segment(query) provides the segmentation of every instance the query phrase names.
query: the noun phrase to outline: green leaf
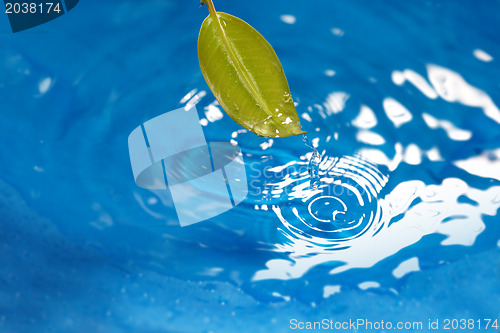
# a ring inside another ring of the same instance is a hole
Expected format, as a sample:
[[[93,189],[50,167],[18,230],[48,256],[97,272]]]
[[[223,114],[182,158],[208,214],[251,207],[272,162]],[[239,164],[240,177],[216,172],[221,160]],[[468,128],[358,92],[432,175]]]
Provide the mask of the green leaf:
[[[212,2],[208,0],[210,14],[203,23],[200,31],[198,43],[198,53],[201,70],[208,85],[219,103],[232,119],[245,128],[260,136],[275,137],[284,137],[306,133],[300,128],[300,121],[296,111],[282,66],[271,45],[253,28],[241,19],[225,13],[215,11]]]

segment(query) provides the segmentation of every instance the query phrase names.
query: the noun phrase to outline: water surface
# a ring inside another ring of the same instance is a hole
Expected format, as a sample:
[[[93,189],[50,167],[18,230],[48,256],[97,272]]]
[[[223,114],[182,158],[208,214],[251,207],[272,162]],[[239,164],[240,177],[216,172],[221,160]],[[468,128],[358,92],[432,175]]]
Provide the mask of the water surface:
[[[15,35],[8,32],[7,18],[1,20],[0,120],[0,233],[2,248],[0,256],[0,327],[7,332],[35,331],[176,332],[288,332],[290,319],[308,320],[364,318],[399,321],[439,318],[499,318],[500,230],[498,211],[500,204],[500,86],[498,1],[370,2],[366,1],[272,2],[217,1],[217,9],[244,18],[268,39],[281,59],[304,130],[320,155],[318,188],[311,188],[309,166],[312,150],[298,137],[278,139],[260,138],[242,129],[219,108],[199,71],[196,52],[197,32],[207,11],[196,3],[165,1],[84,1],[68,14],[47,25]],[[248,198],[233,210],[203,223],[180,229],[169,193],[139,189],[134,183],[127,150],[127,136],[137,125],[169,110],[196,104],[207,141],[230,141],[242,147],[250,188]]]

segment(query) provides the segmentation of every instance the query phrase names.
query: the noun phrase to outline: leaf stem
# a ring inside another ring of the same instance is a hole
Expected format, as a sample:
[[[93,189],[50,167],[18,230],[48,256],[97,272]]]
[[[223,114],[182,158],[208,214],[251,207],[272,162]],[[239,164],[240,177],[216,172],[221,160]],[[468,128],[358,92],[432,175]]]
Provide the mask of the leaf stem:
[[[212,0],[205,0],[205,4],[206,3],[210,14],[216,15],[216,11],[214,6]]]

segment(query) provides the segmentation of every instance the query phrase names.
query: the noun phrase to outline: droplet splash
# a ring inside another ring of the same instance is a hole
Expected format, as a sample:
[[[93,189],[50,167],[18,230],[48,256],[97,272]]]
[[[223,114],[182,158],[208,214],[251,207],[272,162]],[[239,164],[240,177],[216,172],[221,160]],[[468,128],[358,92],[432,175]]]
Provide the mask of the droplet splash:
[[[304,133],[303,138],[303,140],[306,145],[307,146],[313,150],[312,154],[310,158],[308,167],[308,171],[310,175],[310,187],[315,190],[319,187],[320,180],[319,173],[319,165],[321,162],[321,156],[317,150],[313,145],[308,139],[306,135]]]

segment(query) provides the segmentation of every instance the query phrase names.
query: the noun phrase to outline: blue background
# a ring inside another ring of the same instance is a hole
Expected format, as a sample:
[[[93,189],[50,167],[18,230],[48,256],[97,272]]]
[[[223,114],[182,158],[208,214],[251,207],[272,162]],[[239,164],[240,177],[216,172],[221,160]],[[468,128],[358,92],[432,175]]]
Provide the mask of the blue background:
[[[371,320],[417,321],[439,318],[500,318],[499,212],[482,215],[486,229],[472,246],[440,246],[443,236],[435,233],[366,269],[357,268],[332,278],[322,266],[295,280],[251,281],[270,259],[287,258],[287,254],[265,250],[280,241],[278,220],[271,211],[257,212],[252,208],[261,199],[253,195],[236,210],[188,228],[179,228],[172,203],[134,185],[127,148],[127,135],[138,125],[158,115],[181,106],[180,99],[193,89],[208,92],[197,107],[202,118],[204,107],[215,100],[204,82],[197,60],[197,34],[208,10],[196,1],[81,1],[72,11],[44,25],[13,35],[5,15],[0,16],[0,326],[1,332],[288,332],[290,319],[306,320],[367,318]],[[387,142],[379,148],[388,155],[395,155],[394,143],[415,143],[425,151],[438,144],[445,161],[412,166],[403,162],[391,176],[388,191],[402,181],[416,179],[428,184],[440,184],[446,177],[457,177],[480,191],[500,184],[497,179],[470,175],[450,163],[499,147],[500,126],[480,110],[444,100],[427,100],[413,85],[397,86],[391,81],[391,72],[408,68],[424,75],[429,62],[455,70],[472,85],[484,91],[497,106],[500,102],[499,1],[241,1],[217,0],[215,8],[244,19],[266,37],[280,57],[294,98],[300,100],[299,115],[310,105],[321,104],[332,91],[347,91],[351,96],[343,112],[302,125],[312,139],[318,136],[329,156],[351,155],[367,145],[358,141],[351,125],[362,103],[370,106],[378,116],[383,115],[382,100],[391,95],[414,113],[414,121],[398,130],[386,119],[380,123],[379,133]],[[310,151],[299,138],[282,139],[264,153],[259,147],[265,140],[247,133],[238,143],[245,151],[276,160],[281,166]],[[448,141],[444,131],[425,132],[421,112],[435,113],[474,134],[466,143]],[[208,141],[228,141],[239,128],[227,115],[203,128]],[[396,281],[389,273],[397,263],[418,255],[421,270]],[[324,285],[342,284],[342,292],[328,298],[321,297]],[[471,52],[479,47],[495,58],[492,62],[479,61]],[[357,285],[366,279],[379,281],[383,288],[362,290]],[[296,16],[296,24],[285,24],[279,17],[285,14]],[[323,138],[337,131],[340,139],[328,145]],[[332,28],[342,29],[343,36],[332,34]],[[327,69],[336,71],[333,78],[324,74]],[[290,296],[288,302],[272,292]]]

